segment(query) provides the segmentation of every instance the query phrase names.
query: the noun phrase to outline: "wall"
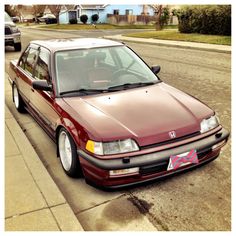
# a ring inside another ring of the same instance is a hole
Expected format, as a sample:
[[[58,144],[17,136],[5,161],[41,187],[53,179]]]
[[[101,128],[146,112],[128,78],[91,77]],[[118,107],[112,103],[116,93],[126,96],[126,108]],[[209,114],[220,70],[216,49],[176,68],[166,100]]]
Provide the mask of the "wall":
[[[62,24],[68,24],[69,23],[68,12],[67,11],[65,12],[61,12],[59,16],[59,23]]]

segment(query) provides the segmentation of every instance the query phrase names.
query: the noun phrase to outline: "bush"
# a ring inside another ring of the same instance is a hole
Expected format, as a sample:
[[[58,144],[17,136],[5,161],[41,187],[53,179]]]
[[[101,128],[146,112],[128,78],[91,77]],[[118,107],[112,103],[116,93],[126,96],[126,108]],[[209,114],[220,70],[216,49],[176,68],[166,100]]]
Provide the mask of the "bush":
[[[97,14],[93,14],[91,17],[92,22],[96,23],[98,20],[99,19],[99,15]]]
[[[84,23],[82,24],[86,24],[88,20],[88,16],[86,15],[81,15],[80,17],[80,21]]]
[[[177,14],[179,22],[179,31],[182,33],[199,33],[203,34],[222,35],[231,35],[231,5],[202,5],[200,6],[193,6],[185,7],[178,11]]]
[[[71,24],[77,24],[77,19],[70,19],[69,22]]]

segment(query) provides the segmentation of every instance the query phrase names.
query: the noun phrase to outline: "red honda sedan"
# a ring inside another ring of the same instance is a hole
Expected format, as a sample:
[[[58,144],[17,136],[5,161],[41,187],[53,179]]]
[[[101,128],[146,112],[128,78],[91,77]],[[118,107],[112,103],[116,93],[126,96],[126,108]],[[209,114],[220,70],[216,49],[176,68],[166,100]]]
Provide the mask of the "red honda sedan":
[[[196,167],[211,161],[219,156],[221,148],[226,144],[229,134],[220,124],[214,111],[198,100],[162,82],[157,75],[160,70],[159,66],[150,67],[134,52],[124,44],[108,40],[83,38],[84,39],[60,39],[54,40],[32,41],[25,50],[18,61],[11,61],[9,73],[13,94],[13,100],[18,111],[22,113],[25,109],[31,114],[57,144],[57,152],[66,175],[73,176],[83,175],[88,183],[107,188],[116,188],[144,182],[166,176]]]

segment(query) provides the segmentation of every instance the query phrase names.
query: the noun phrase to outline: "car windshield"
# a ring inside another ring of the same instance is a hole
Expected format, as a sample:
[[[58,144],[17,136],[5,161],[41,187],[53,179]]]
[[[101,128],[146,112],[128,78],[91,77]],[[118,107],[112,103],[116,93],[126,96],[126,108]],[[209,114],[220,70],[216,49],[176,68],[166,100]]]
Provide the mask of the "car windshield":
[[[142,86],[147,86],[155,83],[159,81],[157,77],[139,57],[127,47],[122,45],[122,46],[105,47],[99,48],[62,51],[58,51],[55,55],[56,73],[58,93],[62,95],[79,92],[86,94],[86,91],[91,92],[114,91],[132,88]]]
[[[12,20],[10,16],[5,12],[5,22],[12,22]]]

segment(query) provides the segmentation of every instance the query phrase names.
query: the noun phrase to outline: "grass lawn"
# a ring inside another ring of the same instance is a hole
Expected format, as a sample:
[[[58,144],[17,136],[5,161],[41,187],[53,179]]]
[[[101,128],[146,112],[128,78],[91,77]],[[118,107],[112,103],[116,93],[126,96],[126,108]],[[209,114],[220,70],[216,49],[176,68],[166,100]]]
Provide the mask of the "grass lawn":
[[[49,29],[68,30],[88,30],[99,29],[103,30],[110,29],[154,29],[154,26],[152,25],[120,25],[102,24],[96,24],[96,27],[95,25],[87,24],[49,24],[47,25],[43,25],[39,26],[40,28]]]
[[[125,34],[124,36],[132,37],[145,38],[163,39],[168,40],[186,41],[193,42],[197,42],[213,44],[227,45],[231,45],[231,36],[214,35],[196,34],[187,34],[181,33],[176,29],[172,29],[170,30],[154,31],[150,31],[135,33]]]

